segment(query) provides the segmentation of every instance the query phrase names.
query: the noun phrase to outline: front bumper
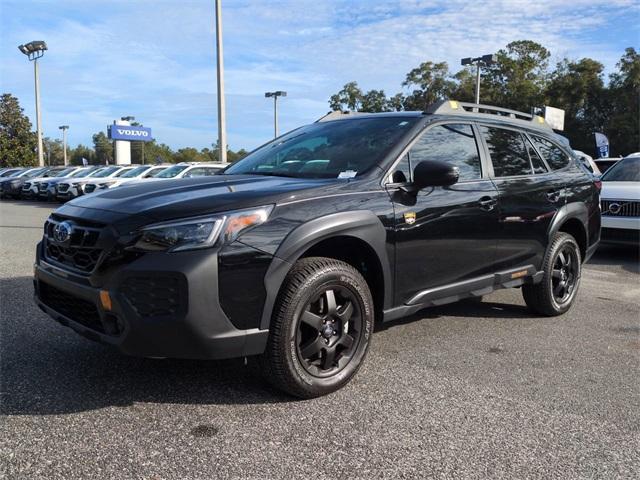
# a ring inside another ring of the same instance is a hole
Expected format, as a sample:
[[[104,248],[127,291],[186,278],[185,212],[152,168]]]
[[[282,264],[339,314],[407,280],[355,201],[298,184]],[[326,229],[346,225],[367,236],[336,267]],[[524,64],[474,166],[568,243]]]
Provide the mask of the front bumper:
[[[268,331],[255,328],[243,330],[235,328],[221,308],[218,296],[217,254],[207,250],[169,254],[148,254],[120,268],[98,287],[90,279],[59,268],[39,257],[42,246],[40,243],[34,273],[35,301],[41,309],[57,321],[90,339],[115,346],[123,353],[136,356],[202,359],[220,359],[262,354],[266,345]],[[110,292],[111,310],[104,309],[100,298],[100,291]]]
[[[628,245],[640,245],[640,218],[636,217],[625,217],[607,216],[603,215],[602,220],[601,243]]]

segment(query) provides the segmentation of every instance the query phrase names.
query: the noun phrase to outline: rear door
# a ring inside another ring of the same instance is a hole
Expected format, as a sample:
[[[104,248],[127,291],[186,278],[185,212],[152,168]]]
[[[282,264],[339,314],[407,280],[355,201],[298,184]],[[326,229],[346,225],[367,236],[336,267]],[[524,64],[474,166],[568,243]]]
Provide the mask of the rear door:
[[[499,194],[499,212],[500,234],[497,245],[498,267],[504,269],[530,265],[540,268],[548,240],[548,231],[555,214],[564,203],[564,186],[561,178],[552,172],[537,153],[528,137],[518,130],[490,125],[480,125],[480,129],[488,157],[491,161],[491,175]]]

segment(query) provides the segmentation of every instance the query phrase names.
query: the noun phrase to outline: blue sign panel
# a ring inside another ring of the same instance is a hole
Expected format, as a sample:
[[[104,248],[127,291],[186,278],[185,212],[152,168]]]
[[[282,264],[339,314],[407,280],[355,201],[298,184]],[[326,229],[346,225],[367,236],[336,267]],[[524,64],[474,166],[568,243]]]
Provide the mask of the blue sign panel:
[[[115,140],[138,141],[149,142],[153,140],[150,128],[137,126],[119,125],[109,125],[109,138]]]

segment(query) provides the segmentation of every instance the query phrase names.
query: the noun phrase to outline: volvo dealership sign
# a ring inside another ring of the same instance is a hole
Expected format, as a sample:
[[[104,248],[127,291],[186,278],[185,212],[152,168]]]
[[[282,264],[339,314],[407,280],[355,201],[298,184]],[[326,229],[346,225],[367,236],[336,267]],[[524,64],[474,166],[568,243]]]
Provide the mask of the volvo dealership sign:
[[[149,142],[153,140],[150,128],[138,126],[120,125],[109,125],[109,138],[116,140]]]

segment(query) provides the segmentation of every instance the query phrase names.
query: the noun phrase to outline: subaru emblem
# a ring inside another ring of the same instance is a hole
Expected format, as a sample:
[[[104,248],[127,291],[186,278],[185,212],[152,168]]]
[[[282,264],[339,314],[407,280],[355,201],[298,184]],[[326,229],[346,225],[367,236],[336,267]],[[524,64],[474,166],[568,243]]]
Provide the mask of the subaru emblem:
[[[55,226],[53,230],[53,238],[56,243],[65,243],[69,241],[71,237],[73,230],[73,224],[67,221],[63,221]]]

